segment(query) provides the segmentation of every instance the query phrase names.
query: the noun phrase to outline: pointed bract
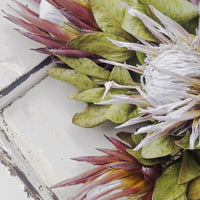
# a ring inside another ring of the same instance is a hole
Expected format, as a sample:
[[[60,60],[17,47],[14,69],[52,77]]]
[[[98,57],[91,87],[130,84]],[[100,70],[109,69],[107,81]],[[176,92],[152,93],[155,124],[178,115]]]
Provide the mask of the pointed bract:
[[[95,168],[73,178],[64,181],[59,183],[52,187],[53,188],[61,187],[75,184],[84,183],[82,187],[73,195],[68,199],[73,200],[87,199],[90,200],[102,199],[109,200],[118,198],[123,197],[133,197],[138,200],[142,200],[144,196],[145,197],[149,197],[152,193],[154,184],[160,173],[160,168],[156,165],[147,167],[143,166],[132,156],[127,153],[126,148],[134,148],[114,138],[105,136],[116,148],[116,150],[102,149],[100,150],[108,155],[104,156],[96,156],[80,157],[74,160],[83,161],[97,165],[101,165]]]

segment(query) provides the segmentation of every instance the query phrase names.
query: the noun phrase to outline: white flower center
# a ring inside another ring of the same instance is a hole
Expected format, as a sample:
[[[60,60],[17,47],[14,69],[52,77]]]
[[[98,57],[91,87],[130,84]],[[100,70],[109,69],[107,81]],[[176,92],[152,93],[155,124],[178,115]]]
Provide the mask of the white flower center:
[[[172,48],[161,53],[153,59],[146,59],[147,64],[148,64],[141,79],[143,87],[147,95],[148,101],[154,106],[158,106],[172,103],[176,103],[181,101],[188,97],[188,91],[190,91],[190,84],[184,81],[184,78],[192,78],[200,75],[200,56],[190,50],[185,50],[174,48]]]

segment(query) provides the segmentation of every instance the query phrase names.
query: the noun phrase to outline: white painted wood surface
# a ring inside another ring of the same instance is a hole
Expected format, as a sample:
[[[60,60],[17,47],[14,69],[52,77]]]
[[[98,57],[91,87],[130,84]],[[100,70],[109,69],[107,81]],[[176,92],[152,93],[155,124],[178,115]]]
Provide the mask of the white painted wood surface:
[[[10,84],[10,82],[15,81],[15,80],[35,66],[47,56],[30,50],[32,48],[37,48],[41,47],[41,45],[24,37],[14,30],[14,28],[20,28],[2,17],[6,14],[0,11],[0,42],[1,46],[0,51],[0,75],[1,79],[0,84],[0,90],[4,88]],[[0,8],[7,12],[14,13],[6,4],[15,5],[11,0],[0,0]],[[38,10],[38,5],[34,1],[18,0],[21,2],[30,5],[34,10]]]
[[[44,182],[47,186],[51,186],[59,181],[73,176],[83,171],[87,170],[90,166],[85,164],[81,164],[71,160],[69,158],[80,156],[97,154],[96,147],[111,146],[106,141],[103,134],[111,135],[114,125],[110,123],[105,124],[95,128],[89,129],[81,128],[70,123],[74,113],[81,111],[85,106],[83,103],[70,100],[66,98],[70,93],[75,91],[74,88],[66,84],[48,77],[33,88],[21,98],[17,100],[3,111],[3,118],[9,127],[7,134],[20,149],[27,160],[38,175]],[[55,193],[59,196],[59,199],[66,199],[66,192],[68,196],[72,193],[73,187],[60,191],[55,189]]]
[[[0,178],[1,176],[0,186],[1,190],[0,191],[0,198],[6,200],[16,199],[19,200],[28,200],[27,195],[24,191],[24,187],[17,177],[15,177],[11,176],[9,170],[8,172],[8,168],[2,165],[0,165]],[[29,198],[29,200],[33,199],[31,198]]]

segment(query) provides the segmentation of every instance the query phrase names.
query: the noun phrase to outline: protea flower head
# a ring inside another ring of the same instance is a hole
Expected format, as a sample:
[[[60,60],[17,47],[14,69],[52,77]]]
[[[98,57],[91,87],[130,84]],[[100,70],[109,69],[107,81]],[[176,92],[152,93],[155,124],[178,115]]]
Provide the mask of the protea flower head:
[[[10,6],[21,18],[12,15],[4,11],[2,11],[6,14],[5,18],[29,31],[27,32],[16,29],[16,31],[29,38],[46,46],[45,48],[36,49],[37,51],[48,54],[53,54],[70,56],[79,57],[85,57],[90,56],[90,54],[82,51],[72,49],[67,46],[67,42],[85,32],[99,30],[99,29],[95,21],[87,1],[75,0],[41,0],[43,1],[36,0],[36,2],[40,4],[40,13],[38,14],[16,0],[12,1],[20,8],[18,9],[14,8]],[[84,15],[85,17],[81,19],[81,15]]]
[[[187,32],[187,31],[174,21],[157,10],[154,7],[150,6],[150,8],[163,25],[163,26],[144,14],[134,9],[129,9],[129,13],[134,16],[137,16],[152,33],[157,37],[161,44],[157,46],[142,40],[140,40],[142,44],[130,43],[110,40],[115,44],[121,47],[127,47],[128,49],[138,51],[146,54],[145,64],[138,66],[134,66],[102,60],[104,62],[125,67],[138,73],[140,73],[141,81],[141,86],[134,87],[138,94],[133,96],[120,95],[112,96],[112,100],[103,102],[101,104],[118,103],[131,103],[140,106],[141,117],[134,118],[121,125],[120,127],[131,125],[153,119],[156,123],[139,128],[136,134],[147,133],[153,133],[147,137],[135,148],[137,149],[166,134],[177,134],[181,136],[187,130],[191,130],[190,139],[190,147],[192,150],[195,146],[195,142],[198,138],[200,147],[200,123],[199,96],[200,80],[199,82],[200,72],[200,30],[198,29],[195,38]],[[121,87],[112,82],[106,84],[107,88],[106,92],[112,87],[119,88]]]
[[[53,188],[68,186],[70,185],[83,184],[81,188],[76,192],[76,194],[70,197],[69,200],[80,200],[84,199],[91,200],[98,200],[131,199],[137,199],[150,200],[152,196],[155,181],[160,175],[160,169],[158,165],[148,166],[144,166],[139,163],[134,157],[127,153],[126,149],[133,148],[112,137],[106,137],[116,148],[116,150],[104,149],[97,149],[108,155],[100,156],[96,156],[80,157],[73,160],[80,161],[85,161],[92,164],[97,165],[96,168],[90,170],[73,178],[68,179],[59,183],[52,187]]]

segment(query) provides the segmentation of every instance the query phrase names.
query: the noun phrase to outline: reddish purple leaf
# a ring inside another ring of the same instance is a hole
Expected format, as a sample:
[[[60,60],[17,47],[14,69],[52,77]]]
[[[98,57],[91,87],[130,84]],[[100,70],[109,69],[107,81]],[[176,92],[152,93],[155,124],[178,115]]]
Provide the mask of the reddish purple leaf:
[[[74,160],[78,161],[82,161],[90,163],[96,165],[103,165],[109,163],[116,162],[118,161],[114,158],[109,156],[88,156],[84,157],[72,158]]]

